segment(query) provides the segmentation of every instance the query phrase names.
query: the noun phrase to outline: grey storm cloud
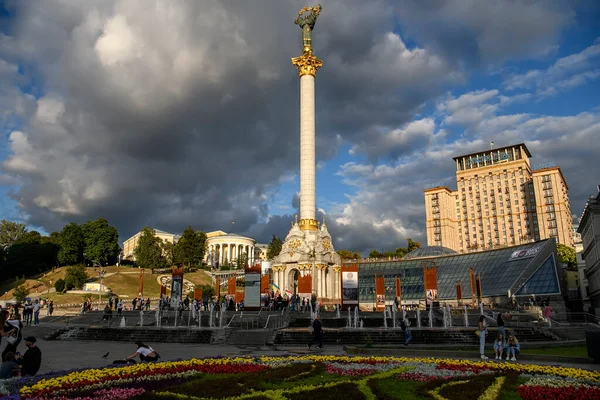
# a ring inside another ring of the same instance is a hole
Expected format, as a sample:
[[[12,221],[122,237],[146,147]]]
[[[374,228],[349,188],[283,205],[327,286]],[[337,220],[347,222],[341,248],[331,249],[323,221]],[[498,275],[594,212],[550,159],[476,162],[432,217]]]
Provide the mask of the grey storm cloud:
[[[233,2],[122,0],[85,1],[55,0],[8,3],[14,17],[0,35],[0,104],[8,109],[1,121],[8,128],[10,152],[3,165],[5,175],[20,182],[12,195],[30,224],[54,231],[67,222],[104,217],[117,226],[122,239],[147,225],[180,233],[187,224],[207,231],[215,229],[229,230],[233,220],[236,230],[266,243],[273,233],[284,238],[294,215],[270,216],[267,193],[283,175],[297,171],[299,163],[298,77],[289,59],[301,52],[301,31],[292,21],[304,2],[294,1]],[[315,53],[326,63],[317,76],[317,158],[323,161],[335,155],[341,142],[351,143],[354,151],[378,160],[428,152],[428,146],[439,147],[444,135],[433,129],[409,125],[426,101],[432,101],[468,77],[470,58],[485,58],[492,61],[518,54],[539,43],[553,45],[557,31],[572,21],[571,11],[537,2],[494,2],[495,18],[511,21],[510,36],[493,21],[489,11],[481,5],[469,10],[459,2],[445,2],[427,10],[418,2],[338,0],[326,2],[314,32]],[[330,212],[328,224],[339,248],[360,249],[403,246],[407,236],[423,240],[422,188],[406,178],[378,174],[383,181],[363,182],[345,166],[340,172],[340,179],[361,183],[357,195],[349,197],[348,204]],[[405,34],[417,39],[417,45],[406,46]],[[448,48],[444,39],[463,38]],[[418,174],[419,185],[433,179]],[[445,180],[441,167],[431,173]],[[381,139],[371,142],[374,131]],[[525,10],[530,18],[518,17]],[[418,163],[405,168],[423,168]],[[297,198],[289,201],[297,209]],[[394,190],[382,195],[391,184]]]

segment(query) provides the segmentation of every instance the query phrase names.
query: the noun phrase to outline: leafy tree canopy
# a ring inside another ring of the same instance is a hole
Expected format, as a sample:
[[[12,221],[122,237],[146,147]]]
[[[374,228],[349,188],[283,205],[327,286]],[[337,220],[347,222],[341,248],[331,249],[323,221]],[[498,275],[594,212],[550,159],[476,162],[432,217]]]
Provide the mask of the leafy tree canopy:
[[[85,265],[81,265],[70,266],[66,268],[65,277],[64,279],[67,290],[75,289],[81,289],[88,279],[88,277]]]
[[[83,230],[78,224],[71,222],[63,227],[62,231],[58,235],[58,240],[60,247],[58,254],[58,260],[61,265],[71,265],[81,263],[83,262],[84,240]]]
[[[273,235],[272,239],[268,246],[267,255],[268,260],[272,260],[280,254],[282,247],[283,243],[281,239]]]
[[[82,228],[84,239],[84,251],[86,259],[100,263],[102,265],[106,265],[110,262],[114,262],[121,250],[118,241],[118,232],[116,228],[109,225],[107,220],[103,218],[85,223]]]
[[[15,282],[15,287],[13,292],[13,296],[17,302],[24,302],[27,297],[29,294],[29,290],[25,284],[25,279],[17,279]]]
[[[7,249],[15,243],[20,239],[27,233],[27,229],[25,224],[4,220],[0,220],[0,247],[5,250]]]
[[[138,266],[142,268],[164,268],[166,265],[166,259],[163,255],[163,250],[161,246],[162,240],[155,235],[155,230],[149,227],[142,228],[141,234],[138,240],[137,246],[134,250],[134,252]]]
[[[557,251],[558,257],[560,262],[566,265],[568,269],[573,270],[577,270],[577,263],[576,252],[574,248],[563,244],[557,244]]]
[[[175,246],[174,254],[176,262],[181,262],[187,265],[188,267],[193,266],[201,265],[206,249],[206,234],[200,231],[196,231],[190,226],[185,229],[181,237]]]

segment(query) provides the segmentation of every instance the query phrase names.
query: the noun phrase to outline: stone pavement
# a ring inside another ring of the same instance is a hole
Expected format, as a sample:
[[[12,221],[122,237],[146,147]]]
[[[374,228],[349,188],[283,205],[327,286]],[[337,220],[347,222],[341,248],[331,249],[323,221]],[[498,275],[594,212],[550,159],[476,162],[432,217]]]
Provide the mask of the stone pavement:
[[[40,373],[59,370],[88,367],[102,367],[110,364],[113,360],[122,359],[132,354],[137,349],[134,344],[119,342],[77,341],[46,341],[39,338],[37,343],[43,354]],[[224,356],[228,357],[237,356],[254,356],[267,355],[272,356],[318,354],[333,355],[347,355],[342,346],[326,346],[322,351],[315,348],[308,350],[305,346],[276,348],[266,347],[241,347],[222,345],[162,343],[146,343],[158,351],[165,360],[188,359],[192,358]],[[558,365],[595,370],[598,369],[598,365],[583,363],[574,364],[562,362],[519,360],[520,363],[547,365]],[[469,356],[465,354],[447,358],[458,358],[474,360],[478,360],[477,355]],[[402,355],[402,349],[398,349],[393,356],[416,356],[408,350]],[[430,353],[418,355],[422,357],[436,357],[436,351],[432,349]],[[19,345],[19,352],[24,353],[26,348],[23,343]],[[110,353],[107,358],[101,358],[106,352]],[[2,350],[6,342],[2,342]],[[362,354],[366,357],[370,354]]]

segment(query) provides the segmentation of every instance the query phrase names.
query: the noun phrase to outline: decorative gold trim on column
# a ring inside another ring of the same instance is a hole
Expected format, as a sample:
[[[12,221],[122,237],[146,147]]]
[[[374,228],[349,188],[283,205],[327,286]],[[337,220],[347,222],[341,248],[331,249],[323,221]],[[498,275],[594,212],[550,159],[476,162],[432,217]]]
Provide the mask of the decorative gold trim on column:
[[[292,64],[298,68],[298,76],[301,77],[304,75],[310,75],[316,77],[317,70],[323,66],[323,61],[319,59],[310,52],[307,52],[301,56],[292,58]]]
[[[341,271],[341,266],[335,265],[333,267],[333,271],[337,273]]]
[[[314,219],[302,219],[298,222],[301,230],[311,230],[315,231],[318,230],[318,221]]]

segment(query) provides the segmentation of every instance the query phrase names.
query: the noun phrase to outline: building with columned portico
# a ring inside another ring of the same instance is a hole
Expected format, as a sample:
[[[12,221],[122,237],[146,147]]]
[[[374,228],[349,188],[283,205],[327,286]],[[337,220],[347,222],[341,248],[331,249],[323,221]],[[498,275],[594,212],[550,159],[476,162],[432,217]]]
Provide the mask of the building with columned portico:
[[[205,258],[206,263],[216,268],[226,265],[233,264],[235,265],[239,257],[243,256],[247,256],[247,261],[251,266],[256,260],[260,260],[261,249],[257,244],[255,239],[232,233],[228,233],[219,230],[207,233],[207,238]]]

